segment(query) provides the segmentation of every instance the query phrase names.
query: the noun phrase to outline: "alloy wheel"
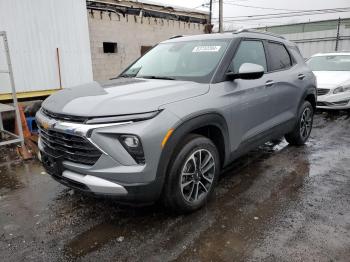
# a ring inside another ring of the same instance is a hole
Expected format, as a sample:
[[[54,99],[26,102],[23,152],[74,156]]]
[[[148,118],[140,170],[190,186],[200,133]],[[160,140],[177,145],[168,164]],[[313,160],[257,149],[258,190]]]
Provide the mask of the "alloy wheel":
[[[310,134],[312,127],[312,122],[313,118],[311,109],[307,107],[308,108],[305,108],[303,112],[301,117],[300,128],[300,133],[301,137],[305,140]]]
[[[186,160],[181,173],[180,183],[181,191],[183,198],[187,201],[191,203],[195,204],[201,201],[209,192],[214,180],[215,170],[215,161],[213,156],[208,150],[204,149],[198,149],[189,156]]]

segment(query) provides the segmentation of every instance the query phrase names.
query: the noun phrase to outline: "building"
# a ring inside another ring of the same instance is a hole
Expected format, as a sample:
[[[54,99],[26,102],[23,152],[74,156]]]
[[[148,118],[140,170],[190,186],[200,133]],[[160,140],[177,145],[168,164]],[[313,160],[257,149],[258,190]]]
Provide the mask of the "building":
[[[197,10],[165,6],[147,1],[139,1],[135,2],[129,1],[105,0],[101,1],[87,1],[88,17],[93,73],[94,80],[105,80],[117,75],[131,63],[150,48],[159,42],[167,39],[175,35],[187,35],[200,34],[204,33],[205,27],[208,22],[208,13]]]
[[[33,1],[13,0],[0,0],[0,31],[6,31],[7,35],[18,98],[30,98],[46,96],[62,88],[72,87],[94,80],[105,80],[117,75],[124,68],[154,45],[175,35],[204,33],[205,28],[207,28],[208,13],[190,9],[165,6],[147,1],[141,1],[105,0],[101,1],[79,0],[37,0]],[[10,88],[8,75],[0,74],[0,101],[10,99]],[[4,48],[0,42],[0,71],[5,69],[6,65]]]
[[[342,19],[322,21],[275,26],[260,28],[258,29],[282,35],[293,42],[297,43],[304,57],[308,58],[316,53],[325,52],[329,52],[350,50],[350,18]]]
[[[85,0],[37,0],[33,1],[13,0],[0,0],[0,31],[5,31],[7,35],[16,89],[20,98],[47,95],[58,89],[77,85],[92,81],[92,67],[87,17]],[[10,88],[8,74],[0,74],[0,101],[9,98]],[[4,48],[0,38],[0,70],[7,70]]]

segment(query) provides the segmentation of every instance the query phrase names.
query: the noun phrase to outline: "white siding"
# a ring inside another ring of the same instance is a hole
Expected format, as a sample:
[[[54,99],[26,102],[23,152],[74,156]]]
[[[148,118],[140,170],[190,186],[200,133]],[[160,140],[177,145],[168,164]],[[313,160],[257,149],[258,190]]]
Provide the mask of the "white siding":
[[[336,44],[337,28],[338,20],[331,20],[327,21],[316,22],[305,24],[297,24],[280,26],[272,27],[268,28],[268,31],[274,32],[282,35],[288,39],[296,42],[298,45],[304,57],[307,58],[317,53],[331,52],[335,51]],[[341,21],[339,34],[340,38],[338,45],[338,51],[350,51],[350,19],[342,19]],[[301,30],[304,26],[309,30],[305,31]],[[300,31],[297,33],[289,33],[292,31]]]
[[[317,41],[311,41],[308,39],[334,39],[336,35],[336,30],[326,30],[322,31],[308,32],[303,33],[284,35],[287,39],[290,39],[294,41],[298,40],[302,42],[297,42],[300,49],[304,57],[307,58],[311,56],[316,53],[325,52],[330,52],[335,50],[335,40],[331,40],[325,41],[321,40]]]
[[[17,92],[22,92],[46,90],[59,88],[59,80],[56,48],[59,48],[61,69],[62,86],[65,88],[88,82],[92,80],[92,69],[88,26],[85,0],[0,0],[0,31],[6,31],[7,33]],[[3,74],[0,78],[0,93],[7,93],[10,91],[7,78]],[[4,49],[0,44],[0,69],[4,63],[3,55]]]

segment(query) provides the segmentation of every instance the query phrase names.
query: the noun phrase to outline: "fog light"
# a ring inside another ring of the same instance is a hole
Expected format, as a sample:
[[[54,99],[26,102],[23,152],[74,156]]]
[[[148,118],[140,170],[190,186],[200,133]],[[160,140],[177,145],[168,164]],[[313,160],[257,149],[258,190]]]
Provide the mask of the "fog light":
[[[132,135],[121,135],[119,138],[119,139],[124,147],[133,158],[138,164],[143,164],[145,163],[145,159],[142,145],[141,141],[138,136]]]
[[[140,143],[138,138],[135,136],[122,136],[122,138],[125,144],[129,147],[134,148],[138,147]]]

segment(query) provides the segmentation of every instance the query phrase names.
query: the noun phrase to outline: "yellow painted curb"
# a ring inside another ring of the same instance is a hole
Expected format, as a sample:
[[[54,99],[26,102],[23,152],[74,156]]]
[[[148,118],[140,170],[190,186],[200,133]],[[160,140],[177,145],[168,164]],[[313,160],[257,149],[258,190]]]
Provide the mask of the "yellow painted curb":
[[[24,92],[18,92],[17,95],[17,99],[28,98],[33,98],[37,97],[48,96],[61,89],[51,89],[49,90],[32,91]],[[11,93],[6,93],[8,94],[0,94],[0,101],[4,100],[8,100],[12,99],[12,97]]]

